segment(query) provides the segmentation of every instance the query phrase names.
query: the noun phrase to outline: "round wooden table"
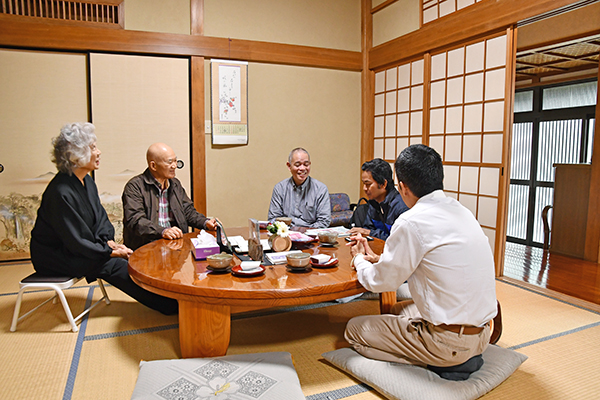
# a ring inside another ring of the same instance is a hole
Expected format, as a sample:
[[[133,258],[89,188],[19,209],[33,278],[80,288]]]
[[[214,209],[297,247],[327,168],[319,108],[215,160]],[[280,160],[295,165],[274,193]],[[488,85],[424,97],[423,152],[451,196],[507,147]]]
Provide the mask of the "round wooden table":
[[[267,266],[264,274],[253,277],[240,277],[227,273],[217,273],[207,270],[207,261],[196,261],[192,253],[193,247],[190,239],[198,233],[190,233],[180,240],[157,240],[136,250],[129,259],[129,274],[138,285],[155,293],[179,300],[179,331],[182,357],[211,357],[225,355],[230,341],[230,314],[274,307],[303,305],[332,300],[366,292],[357,279],[356,273],[350,266],[351,257],[350,249],[342,238],[335,247],[322,247],[318,242],[298,246],[303,251],[312,254],[329,254],[339,259],[338,266],[331,268],[313,268],[307,272],[295,272],[288,269],[286,264]],[[395,300],[395,293],[384,293],[380,300],[382,312],[387,312]],[[248,228],[229,228],[227,234],[248,237]],[[382,251],[384,242],[380,240],[371,241],[373,250],[378,253]],[[240,260],[234,257],[234,264],[239,264]]]

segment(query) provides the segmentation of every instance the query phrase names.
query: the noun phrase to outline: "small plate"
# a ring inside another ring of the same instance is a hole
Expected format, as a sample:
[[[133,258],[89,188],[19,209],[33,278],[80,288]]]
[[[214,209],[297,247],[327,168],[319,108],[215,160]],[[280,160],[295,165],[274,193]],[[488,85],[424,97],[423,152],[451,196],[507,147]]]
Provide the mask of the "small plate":
[[[332,258],[326,263],[322,264],[316,263],[311,260],[310,262],[313,267],[320,268],[330,268],[334,267],[338,265],[338,259],[336,258]]]
[[[264,273],[265,269],[262,265],[251,270],[242,270],[241,266],[237,265],[231,268],[231,270],[234,275],[239,276],[249,277],[253,276],[257,276]]]
[[[208,265],[207,264],[206,269],[216,274],[221,274],[230,273],[232,269],[232,267],[222,268],[213,268],[212,266]]]

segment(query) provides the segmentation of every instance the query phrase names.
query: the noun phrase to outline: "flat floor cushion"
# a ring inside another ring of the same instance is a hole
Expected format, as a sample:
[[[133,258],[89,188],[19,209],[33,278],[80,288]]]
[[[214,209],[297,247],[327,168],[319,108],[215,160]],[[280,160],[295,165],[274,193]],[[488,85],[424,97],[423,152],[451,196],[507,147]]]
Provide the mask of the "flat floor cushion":
[[[322,354],[324,358],[332,364],[372,387],[387,398],[394,400],[463,400],[479,398],[497,386],[510,376],[528,357],[520,353],[490,344],[483,354],[484,364],[479,370],[471,374],[468,380],[460,381],[452,381],[441,378],[435,373],[424,368],[416,366],[375,360],[364,357],[351,348],[344,348]]]
[[[165,360],[141,362],[139,375],[131,399],[167,399],[196,400],[214,398],[273,400],[289,399],[293,400],[300,399],[305,400],[292,360],[291,354],[286,352],[235,355],[212,358],[200,358]]]

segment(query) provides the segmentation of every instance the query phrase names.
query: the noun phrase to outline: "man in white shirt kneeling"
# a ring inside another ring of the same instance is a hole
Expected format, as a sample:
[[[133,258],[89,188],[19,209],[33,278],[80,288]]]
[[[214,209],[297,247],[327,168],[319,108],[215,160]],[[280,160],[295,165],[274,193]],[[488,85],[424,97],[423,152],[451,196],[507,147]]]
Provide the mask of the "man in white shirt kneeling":
[[[393,225],[382,254],[376,255],[363,237],[357,235],[352,243],[353,264],[357,271],[358,279],[365,288],[374,292],[394,291],[407,279],[412,299],[395,304],[391,312],[395,315],[362,316],[351,319],[346,328],[345,337],[355,350],[368,358],[431,367],[452,367],[464,364],[476,357],[479,364],[471,369],[469,373],[479,368],[483,362],[479,356],[486,348],[490,340],[490,322],[497,312],[493,255],[487,238],[471,212],[454,199],[446,196],[443,191],[443,167],[440,155],[433,149],[423,145],[413,145],[402,151],[395,163],[400,193],[409,210],[399,216]]]

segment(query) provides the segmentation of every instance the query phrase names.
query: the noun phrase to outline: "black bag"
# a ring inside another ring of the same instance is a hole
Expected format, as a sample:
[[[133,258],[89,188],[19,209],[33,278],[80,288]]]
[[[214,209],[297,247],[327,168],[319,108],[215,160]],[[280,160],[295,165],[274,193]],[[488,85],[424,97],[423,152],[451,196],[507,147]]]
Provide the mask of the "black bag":
[[[369,205],[367,198],[360,198],[357,204],[351,204],[351,209],[353,206],[353,214],[350,221],[351,227],[363,227],[365,222]],[[363,205],[360,201],[364,201]]]

